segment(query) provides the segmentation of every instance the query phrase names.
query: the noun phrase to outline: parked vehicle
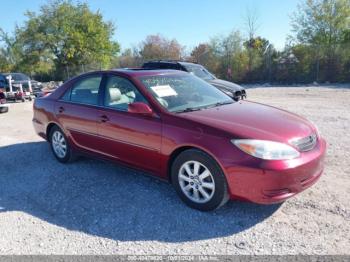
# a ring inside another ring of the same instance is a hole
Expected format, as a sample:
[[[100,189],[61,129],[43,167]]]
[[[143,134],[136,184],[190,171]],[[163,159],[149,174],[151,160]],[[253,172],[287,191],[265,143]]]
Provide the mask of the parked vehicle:
[[[42,91],[42,87],[43,89],[42,83],[34,80],[31,80],[33,93],[34,97],[41,97]]]
[[[12,85],[12,91],[9,89],[7,89],[6,95],[6,99],[8,100],[15,101],[15,102],[19,100],[20,101],[25,102],[27,98],[27,100],[31,101],[32,99],[30,92],[24,90],[22,89],[24,88],[19,85]]]
[[[173,70],[113,70],[87,73],[70,80],[58,88],[50,96],[35,99],[33,125],[38,134],[49,141],[53,154],[62,164],[71,161],[76,155],[81,153],[112,160],[145,170],[164,180],[171,182],[182,200],[191,207],[201,210],[212,210],[221,206],[229,199],[242,199],[265,204],[280,202],[308,188],[318,180],[322,173],[326,144],[325,140],[320,136],[315,126],[300,116],[269,106],[244,100],[237,102],[206,82],[190,74]]]
[[[6,92],[6,90],[8,87],[8,81],[7,83],[6,75],[0,73],[0,91],[2,92]]]
[[[0,91],[0,113],[4,113],[9,111],[9,107],[7,103],[6,105],[6,100],[4,92]],[[1,90],[1,85],[0,88]]]
[[[23,102],[27,100],[31,101],[33,96],[33,89],[32,81],[27,75],[20,73],[7,73],[5,74],[1,74],[6,80],[6,91],[5,93],[7,100],[11,100],[15,101],[20,100]],[[33,84],[38,82],[35,81],[34,80]]]
[[[218,79],[204,67],[201,65],[193,63],[179,61],[169,60],[160,60],[156,61],[150,61],[143,64],[142,68],[157,69],[172,69],[184,71],[191,73],[200,78],[206,81],[219,89],[236,100],[243,99],[247,97],[246,92],[244,88],[234,83],[224,80]]]

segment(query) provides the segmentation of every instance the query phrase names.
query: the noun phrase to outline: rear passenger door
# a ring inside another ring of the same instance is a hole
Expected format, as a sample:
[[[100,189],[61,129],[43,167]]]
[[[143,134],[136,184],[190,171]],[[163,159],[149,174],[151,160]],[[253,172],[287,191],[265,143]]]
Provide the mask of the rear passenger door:
[[[96,143],[98,143],[97,138],[97,119],[99,100],[100,87],[102,80],[102,74],[93,74],[77,80],[55,104],[55,113],[59,124],[68,132],[70,141],[71,139],[75,145],[85,149],[95,151]]]

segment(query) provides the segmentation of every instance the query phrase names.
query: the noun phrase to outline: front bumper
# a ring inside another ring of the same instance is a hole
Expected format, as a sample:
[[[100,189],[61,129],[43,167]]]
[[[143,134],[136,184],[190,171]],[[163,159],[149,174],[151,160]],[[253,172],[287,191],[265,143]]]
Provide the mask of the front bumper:
[[[262,161],[260,168],[252,167],[242,167],[232,166],[224,168],[229,187],[231,199],[242,199],[261,204],[269,204],[281,202],[303,191],[317,182],[323,172],[324,166],[324,160],[326,149],[326,143],[321,137],[317,146],[312,151],[303,153],[299,159],[284,161]]]

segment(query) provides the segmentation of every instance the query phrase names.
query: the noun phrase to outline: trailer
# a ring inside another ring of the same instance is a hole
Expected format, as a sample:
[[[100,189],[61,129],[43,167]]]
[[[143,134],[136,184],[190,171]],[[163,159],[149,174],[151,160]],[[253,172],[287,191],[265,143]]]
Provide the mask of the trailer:
[[[11,101],[15,101],[19,100],[23,102],[27,100],[31,101],[33,96],[32,93],[31,81],[29,80],[22,80],[16,81],[12,79],[12,75],[8,74],[6,77],[8,84],[7,91],[6,89],[5,95],[7,100]]]

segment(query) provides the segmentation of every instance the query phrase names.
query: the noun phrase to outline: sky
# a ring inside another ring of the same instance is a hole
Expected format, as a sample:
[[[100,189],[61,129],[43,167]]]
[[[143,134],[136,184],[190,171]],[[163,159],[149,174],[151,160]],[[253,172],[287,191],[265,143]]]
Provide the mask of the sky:
[[[266,38],[277,48],[282,49],[286,41],[286,37],[291,33],[290,20],[290,15],[295,11],[300,0],[86,0],[92,10],[101,12],[106,20],[112,21],[116,26],[114,39],[120,43],[122,49],[138,45],[148,35],[158,33],[170,39],[176,38],[180,44],[185,45],[188,51],[200,43],[209,41],[211,37],[228,34],[233,30],[239,30],[244,33],[246,29],[245,18],[248,10],[252,10],[257,14],[259,27],[256,35]],[[0,0],[2,8],[0,19],[0,28],[12,34],[16,24],[22,25],[26,18],[23,14],[28,10],[37,12],[43,4],[49,2],[44,0]]]

